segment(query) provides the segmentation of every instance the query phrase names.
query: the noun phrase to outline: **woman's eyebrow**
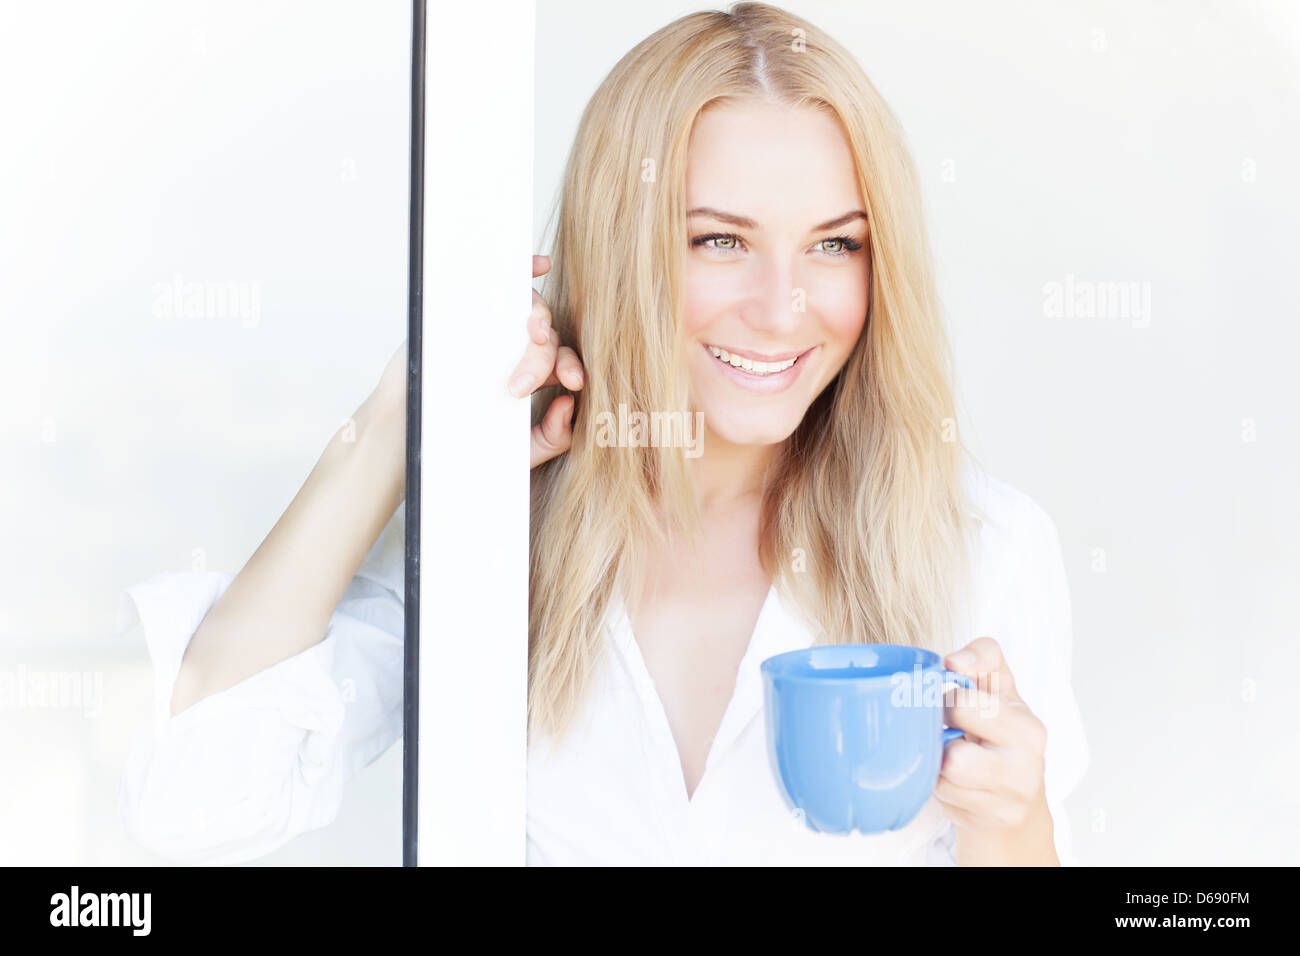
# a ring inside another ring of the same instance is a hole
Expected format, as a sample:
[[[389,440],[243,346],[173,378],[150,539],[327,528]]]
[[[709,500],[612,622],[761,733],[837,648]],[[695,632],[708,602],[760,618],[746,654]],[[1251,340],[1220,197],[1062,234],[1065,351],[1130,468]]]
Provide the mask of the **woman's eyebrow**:
[[[751,229],[758,229],[758,224],[751,219],[706,207],[699,207],[688,212],[686,217],[704,216],[742,228]]]
[[[865,221],[869,220],[867,214],[861,210],[853,210],[831,220],[829,220],[815,227],[811,230],[815,232],[834,229],[848,224],[859,219]]]
[[[758,225],[754,220],[741,216],[706,207],[699,207],[688,211],[687,217],[704,216],[742,228],[751,229],[757,229]],[[867,214],[861,210],[853,210],[813,227],[811,231],[815,232],[834,229],[860,219],[865,221],[869,220]]]

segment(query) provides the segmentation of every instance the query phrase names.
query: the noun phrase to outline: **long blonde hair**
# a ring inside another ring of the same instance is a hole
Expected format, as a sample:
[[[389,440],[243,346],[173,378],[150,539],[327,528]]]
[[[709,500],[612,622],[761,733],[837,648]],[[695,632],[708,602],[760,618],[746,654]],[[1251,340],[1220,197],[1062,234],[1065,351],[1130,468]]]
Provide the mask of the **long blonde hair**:
[[[871,279],[867,324],[842,371],[811,406],[768,474],[761,511],[759,556],[763,569],[810,626],[818,643],[898,643],[949,651],[954,612],[967,586],[971,502],[963,485],[964,447],[956,437],[950,354],[931,273],[918,184],[901,128],[850,53],[808,22],[767,4],[743,3],[682,17],[645,39],[620,60],[593,95],[581,119],[564,177],[546,296],[560,340],[576,349],[586,369],[585,387],[577,393],[571,449],[532,472],[529,698],[530,728],[562,736],[579,710],[603,646],[602,629],[614,592],[638,594],[649,543],[669,529],[696,541],[701,520],[684,448],[600,447],[595,412],[618,409],[686,410],[690,400],[685,355],[678,329],[679,285],[686,240],[685,167],[694,118],[709,104],[759,98],[832,112],[848,136],[869,218]],[[558,392],[555,387],[538,392],[533,407],[535,423]]]

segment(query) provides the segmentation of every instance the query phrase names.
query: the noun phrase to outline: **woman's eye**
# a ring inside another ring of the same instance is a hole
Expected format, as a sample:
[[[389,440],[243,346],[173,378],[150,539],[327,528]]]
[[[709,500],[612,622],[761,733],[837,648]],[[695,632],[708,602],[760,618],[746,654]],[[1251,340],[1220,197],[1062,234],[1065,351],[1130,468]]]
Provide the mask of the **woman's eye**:
[[[728,234],[712,234],[697,237],[692,240],[692,245],[697,247],[702,246],[715,249],[724,252],[738,251],[741,247],[739,236]]]
[[[815,247],[820,251],[834,257],[844,257],[861,250],[863,246],[862,242],[847,236],[841,236],[823,240]]]
[[[709,248],[725,253],[738,252],[745,248],[739,236],[734,234],[709,234],[695,237],[691,240],[692,246]],[[813,246],[813,250],[836,258],[845,257],[862,248],[862,243],[847,236],[841,236],[822,240]]]

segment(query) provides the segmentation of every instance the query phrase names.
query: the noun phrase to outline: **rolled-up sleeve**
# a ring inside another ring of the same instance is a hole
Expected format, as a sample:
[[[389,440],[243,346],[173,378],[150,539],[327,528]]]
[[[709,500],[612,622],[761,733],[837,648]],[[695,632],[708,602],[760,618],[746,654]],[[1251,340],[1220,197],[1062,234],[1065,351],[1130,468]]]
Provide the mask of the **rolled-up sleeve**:
[[[160,573],[125,590],[119,632],[142,630],[152,666],[151,718],[133,740],[119,795],[120,817],[130,838],[170,861],[199,864],[234,864],[269,854],[300,833],[327,825],[338,814],[346,781],[390,747],[402,732],[403,608],[400,586],[400,530],[391,525],[337,605],[321,642],[171,716],[170,704],[177,673],[192,634],[235,577],[225,572]],[[387,569],[377,562],[387,556]]]

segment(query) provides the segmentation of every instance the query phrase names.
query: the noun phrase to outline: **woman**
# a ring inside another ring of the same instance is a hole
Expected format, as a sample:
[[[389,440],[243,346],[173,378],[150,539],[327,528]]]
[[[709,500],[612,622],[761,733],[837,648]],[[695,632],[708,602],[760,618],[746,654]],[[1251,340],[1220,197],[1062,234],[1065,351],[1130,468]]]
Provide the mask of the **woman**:
[[[1061,804],[1088,760],[1069,683],[1070,607],[1052,520],[1027,497],[971,464],[953,431],[955,413],[945,343],[923,230],[919,191],[900,128],[853,58],[813,25],[759,3],[681,18],[640,43],[611,72],[588,104],[565,172],[554,263],[535,259],[534,275],[548,274],[528,327],[533,338],[510,386],[520,396],[534,394],[527,856],[530,863],[825,863],[1053,864],[1070,857]],[[787,812],[766,761],[758,666],[767,656],[818,642],[887,642],[923,646],[948,654],[949,667],[978,678],[982,694],[951,701],[947,721],[968,732],[948,747],[932,801],[902,830],[865,837],[813,833]],[[347,776],[399,733],[400,649],[351,617],[346,594],[328,623],[326,639],[313,645],[307,629],[263,654],[270,669],[228,666],[251,602],[204,621],[176,684],[176,712],[193,699],[251,694],[260,679],[266,706],[285,700],[290,679],[319,705],[261,728],[278,749],[248,781],[243,802],[263,815],[245,820],[241,853],[280,844],[297,830],[323,824]],[[339,707],[344,676],[366,659],[386,661],[360,706]],[[297,760],[319,774],[276,790],[276,804],[248,799],[247,789]],[[168,768],[193,744],[167,737],[171,760],[140,758],[140,767]],[[140,820],[148,788],[123,792],[128,819]],[[230,829],[208,830],[208,847],[222,858]],[[161,783],[153,804],[177,801]],[[216,706],[194,728],[216,724]]]

